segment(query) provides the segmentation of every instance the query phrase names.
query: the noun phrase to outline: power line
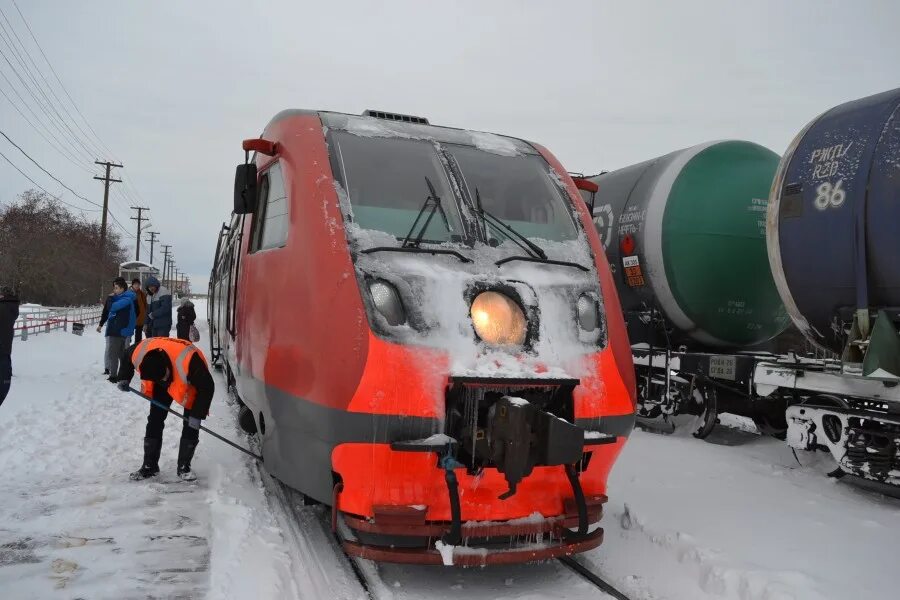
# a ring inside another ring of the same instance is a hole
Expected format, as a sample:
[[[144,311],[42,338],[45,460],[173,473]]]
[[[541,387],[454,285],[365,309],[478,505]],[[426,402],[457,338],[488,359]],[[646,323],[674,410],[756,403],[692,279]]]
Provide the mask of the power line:
[[[88,128],[93,134],[101,146],[116,160],[119,160],[115,155],[103,142],[79,108],[56,72],[33,32],[27,20],[22,13],[15,0],[12,0],[13,4],[26,27],[31,37],[54,76],[60,87]]]
[[[85,209],[64,201],[58,196],[50,192],[31,178],[17,166],[7,157],[0,151],[0,156],[8,162],[12,167],[33,184],[46,193],[58,201],[66,205],[81,211],[84,212],[95,212],[100,209]]]
[[[61,134],[63,139],[66,139],[66,135],[59,126],[47,109],[42,101],[35,93],[25,80],[20,72],[12,63],[2,49],[0,49],[0,57],[2,57],[18,79],[24,89],[35,101],[37,107],[51,125]],[[84,159],[86,156],[89,161],[90,153],[81,154],[83,152],[69,140],[66,141],[77,157],[81,153],[80,159]],[[4,78],[12,87],[12,84],[4,74]],[[0,36],[4,43],[7,43],[5,37]]]
[[[45,173],[70,192],[77,197],[93,205],[100,207],[101,205],[88,199],[85,197],[80,195],[50,172],[41,165],[26,152],[4,132],[0,129],[0,134],[23,154],[27,158]]]
[[[62,135],[71,139],[74,143],[73,148],[78,150],[77,146],[81,147],[88,157],[95,153],[92,149],[88,148],[72,129],[56,108],[52,101],[41,86],[25,59],[26,56],[34,66],[33,60],[18,35],[15,31],[2,8],[0,8],[0,29],[1,33],[0,37],[10,50],[26,76],[34,84],[30,86],[4,54],[4,58],[32,97],[37,101],[47,118]],[[22,47],[22,53],[16,45],[15,40]],[[45,102],[42,102],[38,95],[42,97]],[[43,76],[38,69],[38,75]],[[33,90],[38,91],[36,95]]]
[[[6,93],[1,87],[0,89],[0,93],[5,97],[7,101],[16,111],[41,138],[62,157],[70,163],[85,172],[92,173],[90,169],[86,167],[82,164],[73,160],[68,156],[57,146],[46,137],[46,136],[21,110]]]
[[[92,153],[97,154],[102,154],[84,130],[80,126],[55,92],[43,72],[34,60],[24,43],[18,35],[10,20],[0,7],[0,12],[25,54],[31,64],[56,102],[70,120],[84,137],[86,142],[90,144],[92,148]],[[55,106],[53,106],[54,111],[62,120],[63,118]],[[66,124],[67,129],[75,135],[75,132]],[[53,102],[45,95],[45,96],[52,106]],[[36,85],[39,82],[35,81]]]
[[[0,54],[28,94],[34,99],[38,111],[44,118],[40,117],[2,70],[0,74],[20,101],[40,125],[59,146],[51,142],[4,91],[0,89],[6,99],[27,123],[56,151],[70,162],[89,173],[95,173],[81,165],[81,159],[86,151],[89,162],[100,146],[115,158],[115,154],[105,144],[79,107],[56,71],[17,3],[12,1],[21,20],[59,87],[94,138],[87,134],[54,90],[53,86],[33,57],[4,11],[0,7],[0,38],[24,73],[25,78],[0,48]],[[126,212],[128,204],[146,204],[138,190],[130,181],[124,179],[116,180],[125,184],[115,188],[115,195],[110,199],[108,193],[108,182],[105,187],[102,230],[106,231],[107,215],[126,237],[136,240],[138,246],[144,241],[129,231],[115,215],[109,202]],[[73,191],[26,154],[29,159],[68,190],[95,206],[100,206]],[[109,178],[108,167],[106,177],[93,177],[102,180]],[[69,121],[82,135],[80,137],[70,125]],[[106,165],[98,160],[96,164]],[[53,127],[48,127],[45,120]]]
[[[22,104],[47,133],[50,135],[59,146],[58,151],[64,153],[69,161],[77,165],[83,160],[76,155],[60,141],[57,137],[38,116],[31,107],[30,103],[23,98],[17,89],[1,69],[0,74],[9,86],[12,91],[19,99]],[[21,115],[23,113],[6,94],[0,90],[7,99]],[[26,121],[31,122],[26,117]]]

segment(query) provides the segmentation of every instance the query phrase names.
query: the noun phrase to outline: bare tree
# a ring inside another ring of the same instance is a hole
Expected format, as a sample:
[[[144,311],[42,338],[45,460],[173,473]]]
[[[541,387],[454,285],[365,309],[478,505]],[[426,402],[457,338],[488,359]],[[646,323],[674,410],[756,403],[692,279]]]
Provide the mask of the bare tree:
[[[118,275],[118,266],[125,258],[125,251],[121,246],[121,239],[116,231],[108,231],[106,248],[100,248],[100,227],[97,223],[74,214],[46,193],[29,189],[18,196],[17,202],[0,210],[0,283],[14,287],[23,301],[52,305],[97,303],[107,291],[113,278]]]

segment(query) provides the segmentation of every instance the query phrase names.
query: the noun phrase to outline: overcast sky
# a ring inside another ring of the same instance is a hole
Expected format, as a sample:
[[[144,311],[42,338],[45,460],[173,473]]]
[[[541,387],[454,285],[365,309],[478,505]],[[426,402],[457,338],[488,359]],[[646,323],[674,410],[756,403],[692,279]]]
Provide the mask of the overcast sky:
[[[548,147],[570,171],[594,172],[621,167],[710,139],[735,138],[758,142],[780,153],[807,121],[835,104],[900,86],[900,3],[895,0],[844,2],[808,1],[738,2],[536,1],[378,2],[226,1],[154,2],[15,0],[64,84],[103,142],[125,166],[121,173],[130,185],[113,195],[112,213],[131,231],[131,200],[143,200],[163,243],[172,244],[179,267],[205,289],[218,229],[230,213],[234,166],[243,160],[240,140],[257,135],[272,115],[288,106],[358,113],[367,108],[423,115],[436,124],[491,131],[536,141]],[[102,184],[58,154],[0,95],[0,127],[60,180],[91,200],[102,201]],[[0,151],[45,188],[80,206],[87,206],[40,171],[0,137]],[[0,159],[0,202],[8,203],[32,184]],[[11,0],[0,0],[0,7],[23,43],[31,40]],[[0,70],[18,87],[14,73],[0,56]],[[8,83],[0,76],[0,88],[19,104]],[[33,44],[35,62],[50,74]],[[12,60],[8,47],[0,40],[0,50]]]

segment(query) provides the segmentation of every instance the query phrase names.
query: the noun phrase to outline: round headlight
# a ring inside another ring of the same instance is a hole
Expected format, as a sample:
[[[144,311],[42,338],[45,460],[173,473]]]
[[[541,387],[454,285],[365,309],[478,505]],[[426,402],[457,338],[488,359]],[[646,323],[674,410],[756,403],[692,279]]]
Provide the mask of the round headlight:
[[[597,301],[586,293],[578,297],[576,309],[578,322],[582,329],[589,332],[596,330],[599,326],[599,311]]]
[[[476,333],[484,342],[495,345],[520,345],[524,343],[527,331],[527,325],[525,316],[520,306],[513,300],[502,293],[491,291],[487,291],[479,294],[471,304],[470,314]]]
[[[375,306],[379,313],[386,319],[389,324],[394,326],[403,324],[406,320],[405,310],[396,289],[390,284],[383,281],[377,280],[369,283],[369,289]]]

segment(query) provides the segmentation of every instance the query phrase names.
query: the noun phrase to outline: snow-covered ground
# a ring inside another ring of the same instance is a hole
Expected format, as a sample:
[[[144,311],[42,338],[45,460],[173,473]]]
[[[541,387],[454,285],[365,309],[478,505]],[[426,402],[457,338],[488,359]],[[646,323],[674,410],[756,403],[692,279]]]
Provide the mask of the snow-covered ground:
[[[325,510],[300,507],[295,497],[258,469],[252,460],[212,438],[203,435],[193,464],[200,480],[186,484],[174,476],[180,423],[170,416],[165,436],[161,478],[152,482],[131,482],[126,474],[140,465],[147,406],[136,395],[121,393],[102,376],[102,336],[88,330],[82,338],[61,331],[14,342],[12,389],[0,412],[0,598],[214,598],[218,599],[363,598],[362,592],[327,533]],[[823,477],[814,470],[800,468],[784,444],[737,429],[723,429],[714,443],[636,431],[611,476],[603,547],[581,558],[635,600],[807,600],[859,598],[886,599],[900,597],[892,577],[900,550],[900,502]],[[601,594],[556,563],[489,569],[454,569],[364,564],[364,570],[381,578],[374,591],[379,598],[603,598]],[[250,443],[235,427],[232,406],[220,388],[207,426],[242,444]],[[196,307],[205,346],[205,306],[200,301]]]

